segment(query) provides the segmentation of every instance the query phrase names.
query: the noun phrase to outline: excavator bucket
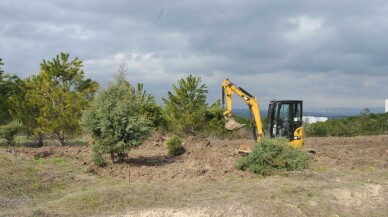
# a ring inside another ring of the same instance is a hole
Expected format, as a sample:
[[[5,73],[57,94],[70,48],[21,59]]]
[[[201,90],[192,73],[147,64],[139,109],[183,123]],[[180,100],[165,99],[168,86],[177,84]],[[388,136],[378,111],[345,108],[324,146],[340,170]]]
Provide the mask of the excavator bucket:
[[[237,122],[231,117],[230,117],[225,124],[225,128],[229,130],[236,130],[241,128],[245,126],[245,124],[241,124]]]
[[[240,146],[238,152],[239,154],[244,155],[251,153],[253,149],[253,145],[251,144],[244,144]]]

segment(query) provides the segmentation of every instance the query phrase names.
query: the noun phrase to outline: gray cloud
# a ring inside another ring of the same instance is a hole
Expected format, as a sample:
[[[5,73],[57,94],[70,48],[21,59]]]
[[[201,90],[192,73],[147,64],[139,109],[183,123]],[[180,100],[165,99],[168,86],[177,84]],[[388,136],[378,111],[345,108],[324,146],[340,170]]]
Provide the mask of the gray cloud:
[[[5,62],[4,70],[24,77],[39,73],[39,65],[43,59],[50,59],[60,52],[67,52],[84,60],[86,76],[91,77],[102,83],[112,79],[120,63],[126,62],[128,67],[128,79],[132,82],[141,82],[160,100],[171,87],[172,83],[191,73],[202,78],[209,88],[209,102],[219,99],[220,84],[224,78],[228,77],[262,99],[262,104],[266,104],[271,98],[290,98],[304,99],[307,107],[321,107],[354,106],[359,107],[382,106],[388,92],[388,43],[385,38],[388,33],[388,2],[380,0],[364,1],[359,0],[331,1],[283,1],[277,0],[245,1],[134,1],[114,0],[107,3],[100,1],[43,1],[4,0],[0,2],[0,56]]]

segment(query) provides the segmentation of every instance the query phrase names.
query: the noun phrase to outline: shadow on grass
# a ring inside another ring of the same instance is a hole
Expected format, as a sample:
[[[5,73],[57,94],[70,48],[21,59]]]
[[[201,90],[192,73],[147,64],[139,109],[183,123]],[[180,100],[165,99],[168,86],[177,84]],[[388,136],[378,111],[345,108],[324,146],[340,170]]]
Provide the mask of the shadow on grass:
[[[145,166],[159,166],[174,163],[176,160],[176,158],[171,156],[163,155],[165,156],[156,156],[142,157],[132,158],[126,159],[120,162],[116,162],[119,164],[122,163],[129,164],[132,166],[138,167]]]

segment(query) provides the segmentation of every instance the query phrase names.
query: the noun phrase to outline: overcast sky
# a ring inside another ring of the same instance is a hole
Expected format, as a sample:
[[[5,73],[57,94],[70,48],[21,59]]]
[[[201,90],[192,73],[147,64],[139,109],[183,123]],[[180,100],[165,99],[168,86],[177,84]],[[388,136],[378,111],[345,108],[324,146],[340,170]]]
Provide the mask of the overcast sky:
[[[39,66],[43,59],[49,60],[61,52],[69,53],[71,58],[77,57],[84,61],[85,77],[97,80],[104,87],[116,72],[120,63],[125,62],[128,68],[127,77],[132,84],[139,82],[144,84],[146,90],[154,95],[159,103],[172,87],[172,83],[191,74],[200,76],[209,89],[208,102],[212,103],[221,97],[221,83],[226,77],[259,98],[260,105],[264,110],[270,99],[302,99],[306,108],[323,107],[355,107],[359,108],[384,106],[384,99],[388,97],[388,0],[307,0],[303,1],[255,0],[248,1],[224,0],[181,0],[177,1],[169,0],[112,0],[108,1],[96,0],[33,0],[0,0],[0,56],[5,64],[4,70],[24,78],[39,72]],[[244,107],[239,102],[237,107]],[[236,96],[235,102],[240,101]]]

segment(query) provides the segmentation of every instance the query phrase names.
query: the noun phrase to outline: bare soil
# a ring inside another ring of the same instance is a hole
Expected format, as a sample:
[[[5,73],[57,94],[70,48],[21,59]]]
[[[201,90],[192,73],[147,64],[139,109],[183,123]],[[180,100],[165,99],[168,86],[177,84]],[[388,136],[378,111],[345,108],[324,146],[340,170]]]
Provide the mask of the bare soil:
[[[15,149],[16,154],[28,157],[43,157],[47,158],[60,157],[71,158],[88,168],[89,173],[102,177],[114,177],[130,180],[136,186],[146,182],[150,193],[156,195],[154,199],[143,205],[129,207],[127,212],[120,215],[131,216],[385,216],[388,210],[388,135],[377,136],[310,138],[306,138],[305,149],[314,149],[313,161],[310,170],[291,172],[266,178],[235,169],[235,165],[241,156],[236,152],[241,144],[252,143],[250,139],[234,140],[225,140],[190,137],[184,140],[185,153],[177,157],[168,156],[164,146],[166,138],[159,136],[152,137],[139,147],[130,151],[127,160],[109,165],[103,168],[94,166],[91,160],[89,147],[83,146],[45,146],[38,148],[30,148],[24,147]],[[175,203],[165,204],[169,199],[161,200],[157,197],[177,197]],[[139,189],[134,191],[128,197],[145,194]]]
[[[131,180],[138,181],[154,182],[178,180],[196,179],[209,181],[214,180],[221,180],[233,177],[253,177],[254,175],[248,172],[240,171],[235,169],[235,164],[241,157],[237,151],[241,144],[252,143],[252,140],[245,139],[235,140],[207,139],[202,138],[188,137],[184,142],[184,146],[186,151],[183,155],[176,157],[168,156],[164,144],[166,138],[159,136],[154,136],[145,142],[138,148],[131,150],[128,156],[128,159],[123,162],[117,162],[102,168],[94,166],[91,160],[89,147],[81,146],[77,147],[69,146],[45,146],[37,148],[29,148],[25,147],[16,150],[19,154],[37,157],[64,157],[74,159],[80,162],[80,164],[89,166],[89,171],[101,176],[115,176],[123,178],[128,178],[129,173]],[[305,149],[311,149],[316,152],[313,156],[313,164],[324,167],[350,169],[369,167],[384,168],[388,168],[388,135],[380,136],[340,137],[306,138]]]

